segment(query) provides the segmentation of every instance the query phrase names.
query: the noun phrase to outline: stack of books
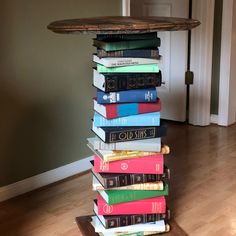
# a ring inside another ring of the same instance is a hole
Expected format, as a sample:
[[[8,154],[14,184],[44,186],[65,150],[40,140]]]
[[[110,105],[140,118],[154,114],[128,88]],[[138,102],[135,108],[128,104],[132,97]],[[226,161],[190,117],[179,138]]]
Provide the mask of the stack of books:
[[[169,147],[161,143],[161,137],[166,136],[167,126],[160,121],[160,114],[161,104],[157,94],[157,87],[161,86],[162,76],[158,66],[162,58],[159,54],[160,38],[157,37],[157,33],[147,33],[143,34],[115,34],[99,35],[92,41],[97,49],[97,53],[93,55],[93,60],[96,64],[93,73],[93,84],[97,89],[97,93],[94,99],[94,113],[92,129],[96,136],[88,139],[88,145],[94,153],[94,160],[92,161],[93,189],[98,192],[97,197],[94,201],[94,215],[91,222],[96,232],[100,235],[108,236],[115,235],[152,235],[169,231],[169,226],[167,222],[170,217],[170,212],[167,206],[165,197],[168,193],[168,181],[170,177],[170,171],[164,164],[164,154],[169,154]]]

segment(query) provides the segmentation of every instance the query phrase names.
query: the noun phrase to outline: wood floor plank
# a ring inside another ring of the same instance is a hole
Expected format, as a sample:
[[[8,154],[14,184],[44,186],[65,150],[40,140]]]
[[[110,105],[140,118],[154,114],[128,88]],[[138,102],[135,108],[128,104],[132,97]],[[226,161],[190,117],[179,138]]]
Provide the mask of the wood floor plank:
[[[177,223],[191,236],[227,236],[236,235],[236,128],[236,124],[227,128],[213,125],[206,127],[197,127],[180,123],[169,122],[168,134],[164,141],[171,147],[171,154],[166,157],[166,161],[171,170],[171,174],[170,195],[168,199],[172,214]],[[66,235],[75,236],[80,234],[74,219],[78,216],[88,215],[92,214],[92,200],[97,196],[91,189],[91,185],[92,181],[90,172],[64,181],[10,200],[0,204],[0,235],[9,236],[62,236]]]

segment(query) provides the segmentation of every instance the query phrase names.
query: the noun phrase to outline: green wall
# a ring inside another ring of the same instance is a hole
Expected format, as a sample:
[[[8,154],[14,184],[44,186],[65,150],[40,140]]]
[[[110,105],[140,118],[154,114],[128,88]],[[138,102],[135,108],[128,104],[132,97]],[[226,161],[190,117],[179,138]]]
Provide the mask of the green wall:
[[[0,187],[23,179],[64,165],[78,160],[91,154],[86,145],[86,138],[93,135],[91,134],[92,100],[96,90],[92,88],[92,68],[91,55],[94,50],[91,39],[95,35],[65,35],[55,34],[47,30],[46,26],[52,21],[61,19],[98,16],[103,15],[121,15],[121,0],[113,0],[86,1],[78,0],[45,0],[41,1],[35,0],[2,0],[0,10],[0,25],[1,29],[0,46],[0,105],[1,109],[0,122]]]

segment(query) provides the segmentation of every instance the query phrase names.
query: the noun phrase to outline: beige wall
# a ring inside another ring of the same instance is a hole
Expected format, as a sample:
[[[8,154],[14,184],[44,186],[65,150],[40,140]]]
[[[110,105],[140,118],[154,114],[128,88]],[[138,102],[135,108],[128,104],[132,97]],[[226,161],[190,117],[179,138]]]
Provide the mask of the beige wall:
[[[96,93],[92,86],[92,68],[91,55],[94,50],[92,46],[92,35],[61,35],[52,33],[46,29],[48,23],[55,20],[69,18],[87,17],[103,15],[121,15],[121,0],[113,0],[86,1],[78,0],[45,0],[41,1],[35,0],[2,0],[0,10],[0,25],[1,29],[0,46],[0,105],[1,109],[0,122],[0,187],[75,161],[92,154],[86,146],[86,138],[92,135],[90,131],[91,126],[92,108],[91,98]]]

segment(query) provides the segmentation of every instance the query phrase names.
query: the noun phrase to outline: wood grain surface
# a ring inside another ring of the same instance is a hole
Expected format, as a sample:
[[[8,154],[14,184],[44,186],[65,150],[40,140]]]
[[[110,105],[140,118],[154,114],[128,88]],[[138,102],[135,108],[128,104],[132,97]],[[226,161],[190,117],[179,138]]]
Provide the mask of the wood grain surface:
[[[181,18],[165,17],[135,17],[115,16],[110,17],[97,17],[91,18],[71,19],[56,21],[49,24],[47,28],[52,31],[58,33],[93,33],[100,34],[104,33],[108,34],[129,33],[140,33],[160,31],[168,31],[189,30],[199,25],[200,23],[198,20]]]
[[[190,236],[236,236],[236,175],[236,124],[227,128],[214,125],[206,127],[195,126],[172,122],[168,122],[168,134],[163,141],[171,147],[171,153],[166,157],[166,164],[171,170],[170,194],[168,201],[168,205],[171,210],[172,219]],[[0,204],[0,236],[82,236],[75,222],[75,218],[79,216],[90,215],[93,213],[93,207],[92,200],[96,198],[96,194],[92,189],[92,177],[91,173],[87,173],[66,180],[15,198]],[[168,236],[166,233],[162,236]],[[172,227],[174,223],[170,223]]]

